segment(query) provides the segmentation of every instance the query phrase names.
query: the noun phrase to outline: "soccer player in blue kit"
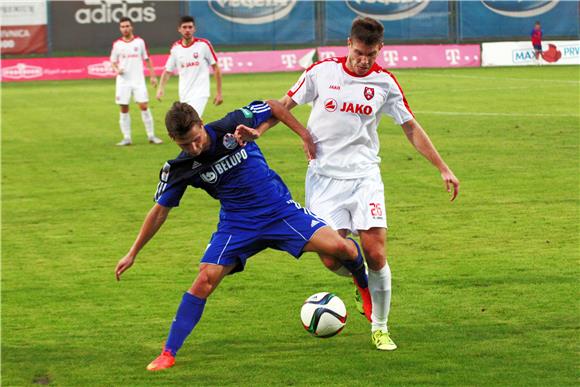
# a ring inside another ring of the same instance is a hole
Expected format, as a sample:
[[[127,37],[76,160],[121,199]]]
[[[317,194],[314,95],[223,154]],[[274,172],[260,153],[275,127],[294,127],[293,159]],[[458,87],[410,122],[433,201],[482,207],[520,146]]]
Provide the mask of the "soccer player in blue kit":
[[[166,125],[169,135],[182,151],[176,159],[167,161],[161,170],[154,205],[147,215],[136,239],[128,253],[118,263],[115,270],[117,280],[133,264],[138,253],[160,228],[166,219],[171,208],[178,206],[187,186],[203,189],[221,203],[219,223],[201,260],[198,276],[183,297],[171,326],[167,340],[161,354],[146,367],[151,371],[163,370],[174,365],[176,353],[201,318],[207,299],[226,275],[242,271],[248,258],[267,248],[272,248],[285,251],[297,258],[304,252],[313,252],[332,256],[340,260],[358,282],[366,285],[368,281],[359,247],[354,240],[343,238],[322,220],[292,200],[291,194],[282,180],[268,165],[255,140],[259,135],[255,128],[271,117],[279,120],[296,132],[303,140],[306,153],[309,158],[315,158],[315,147],[309,132],[277,101],[255,101],[246,106],[229,113],[220,120],[204,125],[195,110],[186,103],[175,102],[166,116]]]

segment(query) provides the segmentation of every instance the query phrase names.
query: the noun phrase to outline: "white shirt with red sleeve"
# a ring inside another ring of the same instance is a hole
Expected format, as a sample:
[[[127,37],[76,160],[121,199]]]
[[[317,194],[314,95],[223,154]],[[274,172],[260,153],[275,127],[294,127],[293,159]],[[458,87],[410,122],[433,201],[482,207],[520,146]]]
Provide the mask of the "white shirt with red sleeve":
[[[110,61],[117,64],[119,68],[123,68],[123,73],[116,76],[116,81],[118,85],[142,86],[145,81],[143,61],[148,59],[149,55],[144,40],[138,36],[134,36],[133,40],[126,41],[121,38],[112,43],[113,45],[110,57]]]
[[[346,68],[346,57],[327,59],[316,63],[306,70],[287,94],[296,104],[314,103],[307,125],[317,147],[317,158],[311,161],[309,167],[314,173],[338,179],[353,179],[372,175],[380,172],[379,141],[377,128],[383,113],[391,116],[396,124],[400,125],[414,118],[414,116],[394,75],[383,69],[375,63],[365,76],[358,76]]]
[[[210,67],[217,63],[217,57],[210,42],[206,39],[194,38],[190,45],[184,46],[181,39],[174,43],[170,51],[170,55],[165,65],[165,69],[170,72],[178,72],[179,76],[179,97],[181,102],[187,101],[197,97],[210,97]]]

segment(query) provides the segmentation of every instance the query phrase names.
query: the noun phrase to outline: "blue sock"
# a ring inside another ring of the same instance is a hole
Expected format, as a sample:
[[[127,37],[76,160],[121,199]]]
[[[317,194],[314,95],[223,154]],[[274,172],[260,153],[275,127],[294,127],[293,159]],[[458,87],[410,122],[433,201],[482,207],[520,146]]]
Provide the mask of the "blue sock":
[[[342,261],[343,266],[345,266],[351,273],[356,280],[358,284],[361,288],[368,288],[368,278],[365,270],[364,263],[360,248],[356,241],[351,238],[346,238],[351,240],[355,245],[358,251],[358,255],[355,260],[346,260]]]
[[[199,321],[203,312],[206,301],[187,292],[183,295],[182,300],[172,324],[170,330],[165,346],[165,350],[168,350],[175,356],[185,340]]]

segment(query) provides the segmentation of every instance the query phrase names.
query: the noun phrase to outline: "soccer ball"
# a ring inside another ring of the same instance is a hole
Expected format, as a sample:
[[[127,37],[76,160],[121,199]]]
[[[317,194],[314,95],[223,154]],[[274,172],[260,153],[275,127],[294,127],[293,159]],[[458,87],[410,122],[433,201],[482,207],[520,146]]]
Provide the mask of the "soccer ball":
[[[325,338],[331,337],[339,333],[344,327],[346,322],[347,316],[346,308],[343,302],[339,297],[332,293],[325,292],[321,292],[313,295],[306,299],[301,309],[301,317],[302,323],[305,329],[316,337]]]

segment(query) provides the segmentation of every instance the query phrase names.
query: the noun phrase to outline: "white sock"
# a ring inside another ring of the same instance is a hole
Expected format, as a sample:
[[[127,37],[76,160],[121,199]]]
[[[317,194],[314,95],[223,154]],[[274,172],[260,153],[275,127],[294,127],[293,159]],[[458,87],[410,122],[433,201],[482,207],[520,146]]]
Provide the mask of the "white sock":
[[[131,121],[130,114],[128,113],[120,113],[120,119],[119,124],[120,122],[120,128],[124,138],[130,140],[131,138]]]
[[[388,261],[380,271],[374,271],[369,269],[368,274],[369,291],[372,299],[372,330],[373,332],[380,329],[384,331],[388,330],[387,323],[390,309],[391,293],[391,273]]]
[[[149,138],[154,137],[154,123],[152,115],[150,109],[148,109],[144,111],[142,109],[141,113],[141,117],[145,127],[147,134]]]

